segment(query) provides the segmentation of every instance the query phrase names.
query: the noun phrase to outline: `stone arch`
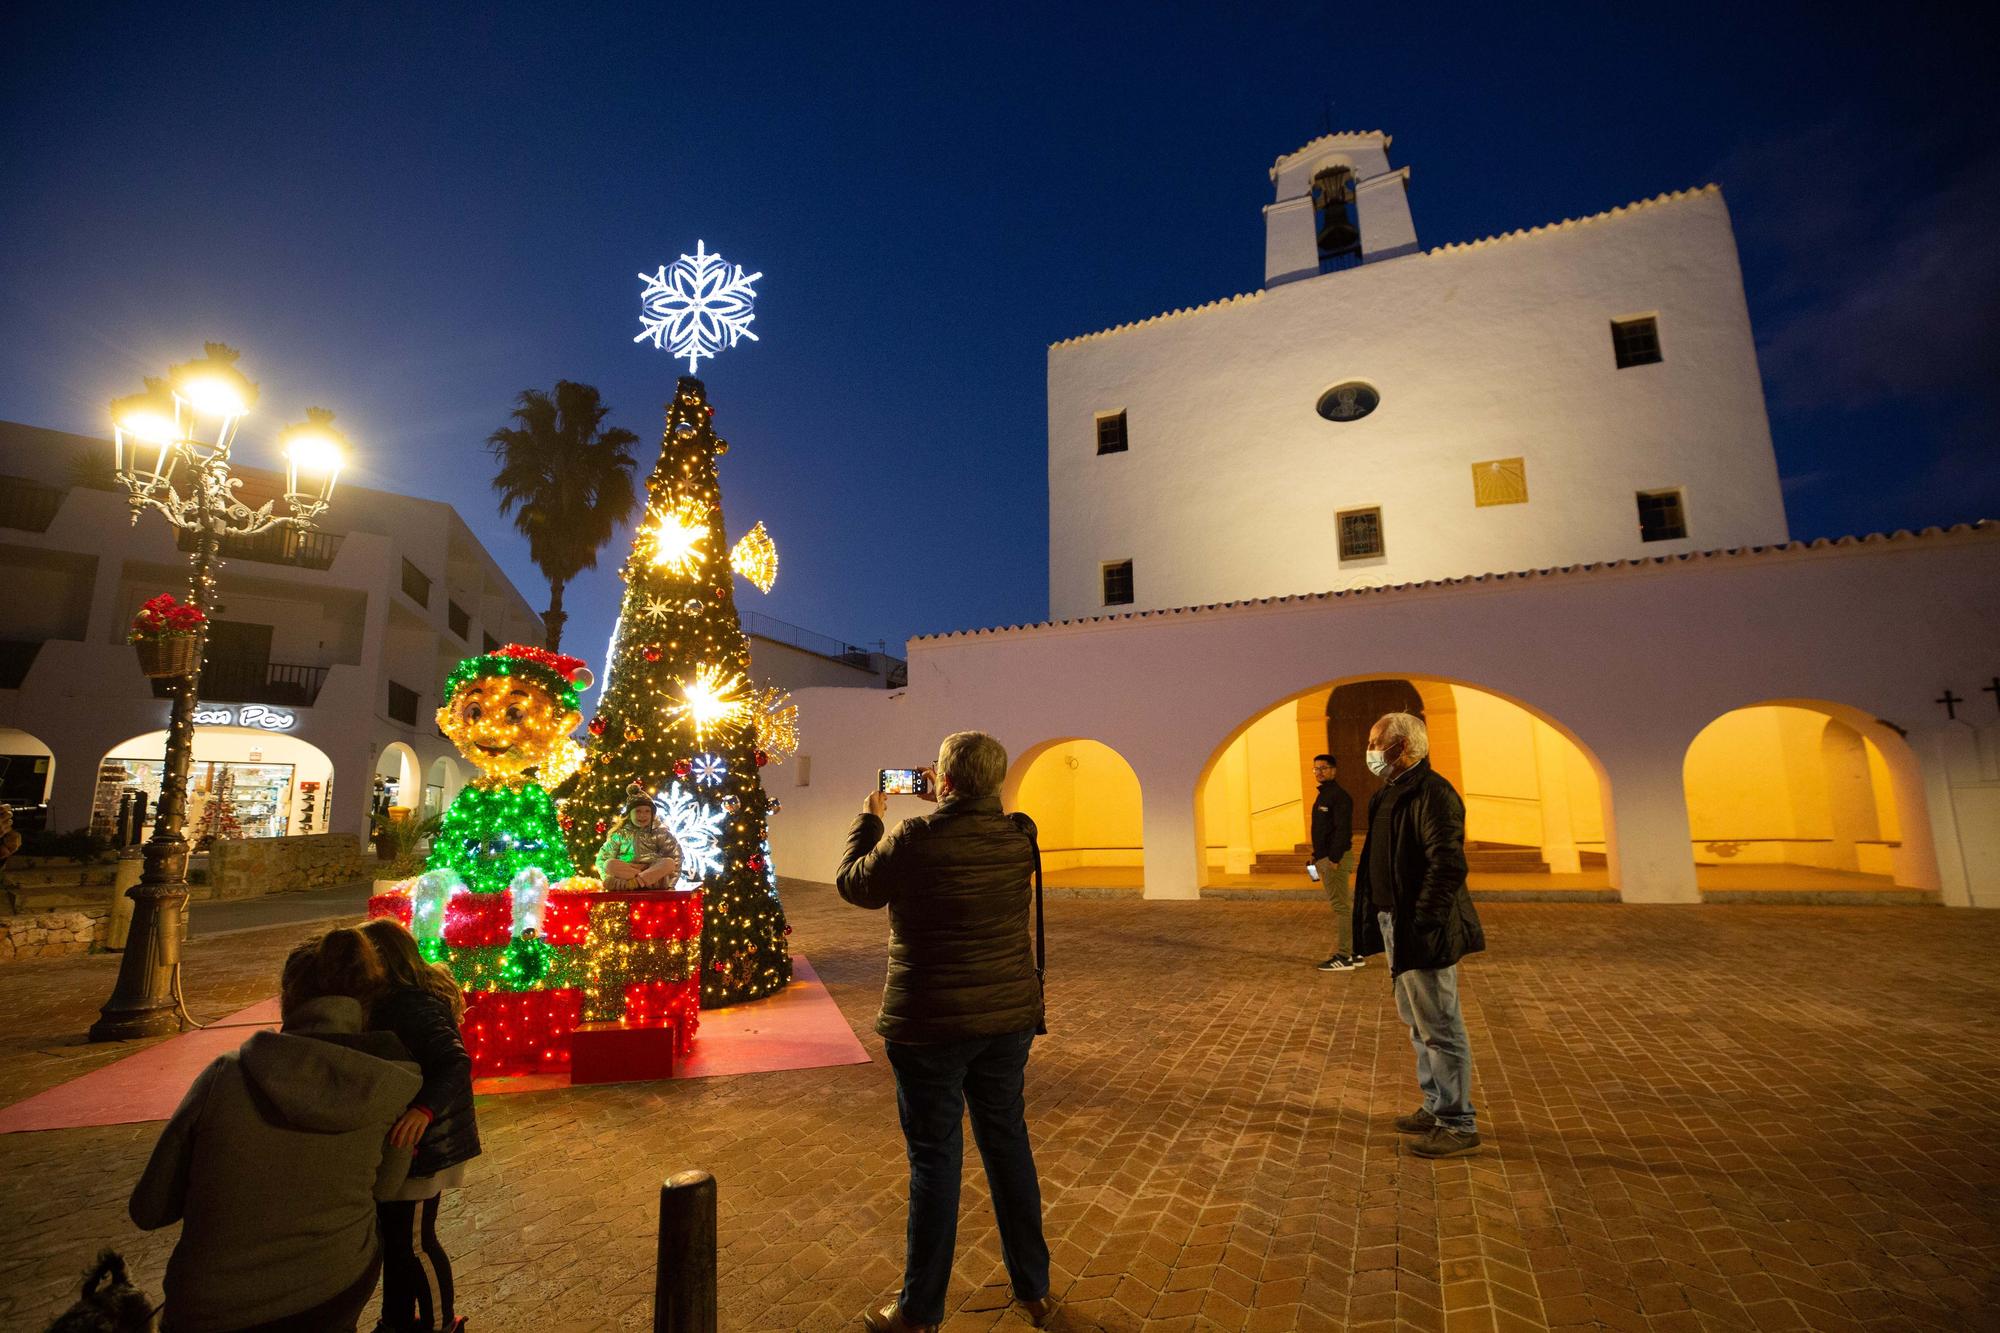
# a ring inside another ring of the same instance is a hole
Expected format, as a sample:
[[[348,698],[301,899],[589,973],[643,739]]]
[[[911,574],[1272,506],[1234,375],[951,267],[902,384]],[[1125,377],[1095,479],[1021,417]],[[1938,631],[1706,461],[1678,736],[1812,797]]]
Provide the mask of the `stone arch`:
[[[1939,877],[1920,762],[1901,732],[1860,709],[1820,699],[1776,698],[1750,702],[1715,716],[1687,742],[1682,772],[1697,885],[1707,899],[1738,900],[1825,894],[1855,899],[1877,894],[1937,893]]]
[[[414,813],[421,811],[423,767],[414,749],[405,742],[393,741],[384,745],[377,757],[372,777],[380,783],[371,796],[370,813],[378,813],[387,808],[408,808]]]
[[[424,787],[423,815],[441,814],[464,784],[465,779],[458,759],[450,755],[441,755],[433,760],[426,771]]]
[[[1466,797],[1474,887],[1555,896],[1606,897],[1619,884],[1609,776],[1602,762],[1572,729],[1529,702],[1483,685],[1438,674],[1384,672],[1343,677],[1285,695],[1231,729],[1211,750],[1195,783],[1195,823],[1204,879],[1214,888],[1286,888],[1316,894],[1303,872],[1313,785],[1310,769],[1312,754],[1325,750],[1339,761],[1339,780],[1355,800],[1358,843],[1368,798],[1380,785],[1360,762],[1362,735],[1340,704],[1343,691],[1366,697],[1358,706],[1419,711],[1430,724],[1434,767]]]
[[[1046,881],[1052,887],[1118,890],[1144,888],[1143,792],[1135,769],[1117,750],[1092,738],[1070,737],[1047,740],[1029,748],[1013,759],[1001,793],[1006,809],[1024,811],[1036,821]]]
[[[17,728],[0,726],[0,801],[14,807],[16,829],[30,831],[44,826],[47,808],[53,794],[56,761],[51,747],[31,733]]]

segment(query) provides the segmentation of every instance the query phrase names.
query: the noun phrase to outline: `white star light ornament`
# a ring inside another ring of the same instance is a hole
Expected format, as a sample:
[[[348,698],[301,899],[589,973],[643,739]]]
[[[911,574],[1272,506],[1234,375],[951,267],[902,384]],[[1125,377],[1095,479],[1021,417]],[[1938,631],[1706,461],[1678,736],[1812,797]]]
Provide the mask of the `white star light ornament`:
[[[718,255],[706,252],[704,242],[698,240],[695,256],[682,255],[673,265],[662,265],[655,275],[637,274],[642,282],[642,332],[634,338],[635,343],[650,340],[654,346],[687,358],[690,374],[695,372],[700,358],[712,358],[719,349],[735,346],[740,338],[757,339],[748,327],[753,320],[754,288],[762,273],[745,274],[740,265],[729,265]]]

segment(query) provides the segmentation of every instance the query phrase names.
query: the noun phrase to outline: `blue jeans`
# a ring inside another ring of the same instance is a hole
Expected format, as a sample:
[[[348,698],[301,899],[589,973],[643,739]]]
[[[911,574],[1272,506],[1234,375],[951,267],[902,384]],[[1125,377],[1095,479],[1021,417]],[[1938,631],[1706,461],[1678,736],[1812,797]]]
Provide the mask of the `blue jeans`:
[[[1476,1132],[1476,1120],[1469,1094],[1471,1078],[1471,1058],[1459,1000],[1455,965],[1441,969],[1412,969],[1395,976],[1393,984],[1398,1014],[1410,1031],[1424,1107],[1445,1127],[1460,1133]],[[1394,970],[1394,916],[1382,911],[1378,915],[1386,953]]]
[[[900,1302],[905,1319],[921,1325],[941,1323],[954,1252],[963,1156],[962,1118],[969,1103],[975,1141],[983,1161],[1014,1296],[1027,1302],[1048,1295],[1050,1259],[1042,1228],[1039,1184],[1025,1120],[1023,1084],[1032,1031],[946,1043],[884,1042],[896,1078],[899,1115],[906,1140],[910,1173],[905,1276]]]

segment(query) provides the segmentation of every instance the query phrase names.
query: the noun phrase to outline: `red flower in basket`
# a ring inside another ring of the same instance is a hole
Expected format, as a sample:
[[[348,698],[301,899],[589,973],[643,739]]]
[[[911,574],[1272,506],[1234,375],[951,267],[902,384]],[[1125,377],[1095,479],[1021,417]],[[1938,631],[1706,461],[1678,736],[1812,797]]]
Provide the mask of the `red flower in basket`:
[[[133,643],[144,639],[195,634],[207,619],[199,607],[181,604],[171,593],[162,593],[146,601],[133,619],[129,638]]]

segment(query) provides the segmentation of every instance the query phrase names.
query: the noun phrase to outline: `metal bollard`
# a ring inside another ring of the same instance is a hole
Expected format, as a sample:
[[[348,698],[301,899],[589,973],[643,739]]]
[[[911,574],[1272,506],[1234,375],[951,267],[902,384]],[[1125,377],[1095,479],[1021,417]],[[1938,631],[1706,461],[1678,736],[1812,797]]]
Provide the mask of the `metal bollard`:
[[[129,934],[133,905],[126,892],[138,883],[143,869],[142,855],[139,846],[129,846],[121,852],[117,861],[110,900],[110,916],[107,928],[106,949],[113,951],[123,950]]]
[[[717,1326],[717,1197],[715,1178],[706,1171],[690,1170],[671,1175],[661,1187],[656,1271],[654,1333],[715,1333]]]

